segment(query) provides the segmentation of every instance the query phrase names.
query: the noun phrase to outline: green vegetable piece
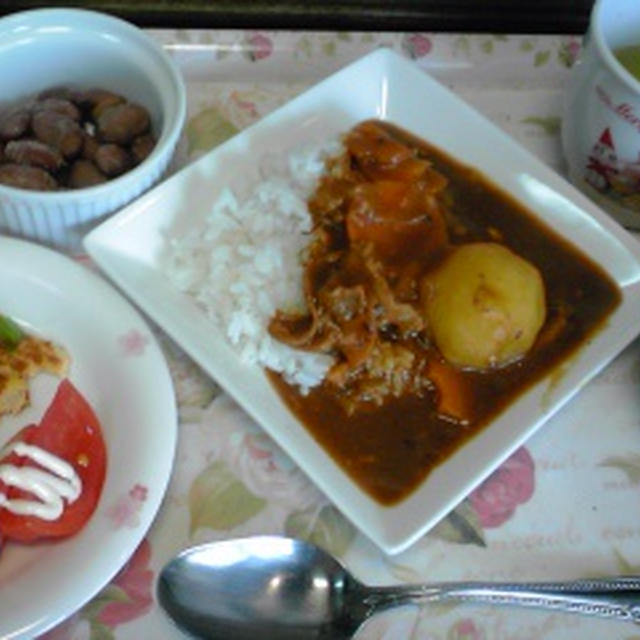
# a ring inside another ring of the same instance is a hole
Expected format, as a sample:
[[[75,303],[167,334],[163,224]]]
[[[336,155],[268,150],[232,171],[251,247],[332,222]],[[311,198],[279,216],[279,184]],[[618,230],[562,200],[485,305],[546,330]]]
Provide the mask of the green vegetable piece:
[[[0,344],[6,348],[11,350],[16,348],[22,339],[24,334],[18,325],[9,318],[0,314]]]

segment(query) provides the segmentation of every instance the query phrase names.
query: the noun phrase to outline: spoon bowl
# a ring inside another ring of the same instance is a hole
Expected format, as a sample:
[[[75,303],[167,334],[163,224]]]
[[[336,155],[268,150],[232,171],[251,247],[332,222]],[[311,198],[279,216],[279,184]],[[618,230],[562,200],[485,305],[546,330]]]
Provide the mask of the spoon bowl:
[[[336,640],[350,638],[362,622],[361,602],[364,586],[351,576],[339,562],[319,548],[303,541],[279,537],[263,536],[202,545],[183,552],[166,565],[160,575],[157,589],[159,600],[171,617],[200,637],[239,640],[258,637],[279,638],[283,640],[332,638]]]
[[[180,553],[162,569],[157,586],[158,599],[171,618],[182,628],[201,638],[225,640],[254,640],[259,637],[274,640],[348,640],[372,614],[383,609],[404,604],[446,600],[472,601],[493,604],[512,604],[640,622],[640,577],[634,576],[542,583],[493,583],[469,582],[370,587],[354,578],[339,561],[318,547],[305,541],[277,536],[256,536],[201,545]]]

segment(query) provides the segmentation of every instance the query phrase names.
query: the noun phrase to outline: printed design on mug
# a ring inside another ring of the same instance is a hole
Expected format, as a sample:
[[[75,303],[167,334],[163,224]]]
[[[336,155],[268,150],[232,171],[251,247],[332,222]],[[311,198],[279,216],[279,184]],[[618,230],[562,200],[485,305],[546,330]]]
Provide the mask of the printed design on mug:
[[[610,127],[605,127],[600,134],[587,159],[584,177],[587,183],[600,192],[621,201],[625,206],[640,212],[640,154],[634,162],[626,162],[621,160],[618,155],[615,142]]]
[[[596,92],[602,103],[614,114],[621,120],[634,128],[640,134],[640,116],[637,115],[632,105],[626,102],[615,103],[611,96],[598,84],[596,87]]]
[[[610,128],[606,127],[600,135],[598,140],[593,146],[590,154],[588,157],[585,175],[585,179],[588,183],[599,191],[606,192],[611,188],[612,183],[612,179],[618,172],[618,160]]]

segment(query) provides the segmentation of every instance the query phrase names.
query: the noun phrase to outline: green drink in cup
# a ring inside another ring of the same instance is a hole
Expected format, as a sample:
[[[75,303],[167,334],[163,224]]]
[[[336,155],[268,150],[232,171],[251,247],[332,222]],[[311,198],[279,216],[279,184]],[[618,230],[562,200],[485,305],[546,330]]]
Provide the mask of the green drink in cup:
[[[616,58],[625,68],[630,73],[640,81],[640,44],[636,45],[631,45],[618,48],[613,52]]]
[[[592,11],[589,27],[579,61],[572,69],[566,93],[562,125],[562,143],[570,180],[620,223],[629,228],[640,230],[640,0],[597,0]]]

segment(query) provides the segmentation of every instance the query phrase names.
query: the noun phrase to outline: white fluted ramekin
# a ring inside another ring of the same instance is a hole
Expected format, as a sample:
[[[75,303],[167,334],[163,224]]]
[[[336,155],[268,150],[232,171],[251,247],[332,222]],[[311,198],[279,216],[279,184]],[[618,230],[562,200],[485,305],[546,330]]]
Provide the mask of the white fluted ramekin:
[[[26,238],[70,252],[81,251],[81,239],[89,229],[148,189],[162,177],[173,155],[185,120],[186,94],[182,77],[176,65],[159,44],[140,29],[129,23],[102,13],[78,9],[40,9],[16,13],[0,19],[0,76],[1,80],[0,111],[49,87],[64,86],[108,89],[145,106],[151,115],[152,129],[157,141],[152,153],[137,167],[106,183],[87,188],[53,192],[37,192],[0,185],[0,233]]]

